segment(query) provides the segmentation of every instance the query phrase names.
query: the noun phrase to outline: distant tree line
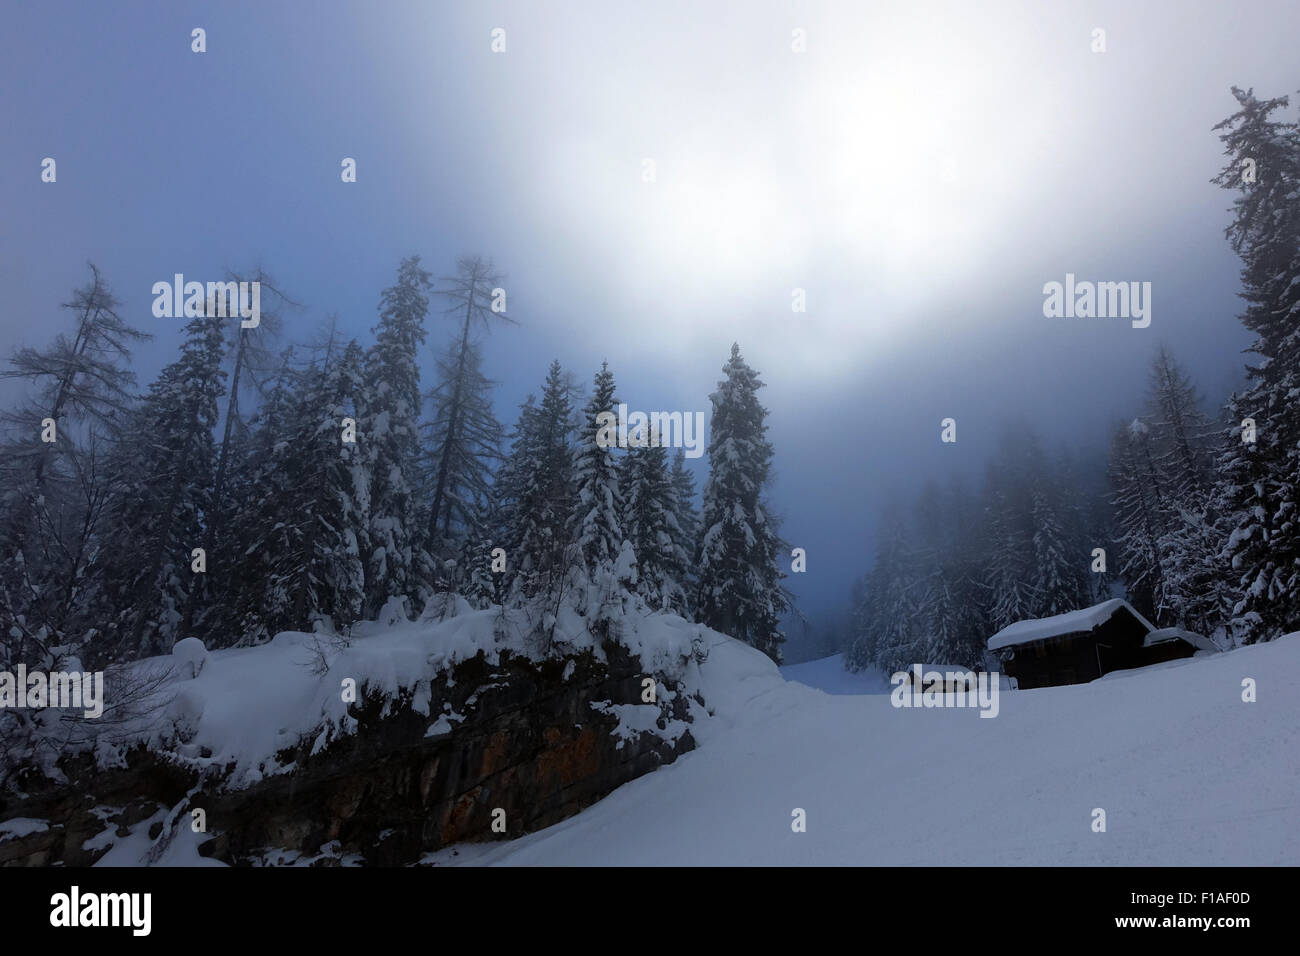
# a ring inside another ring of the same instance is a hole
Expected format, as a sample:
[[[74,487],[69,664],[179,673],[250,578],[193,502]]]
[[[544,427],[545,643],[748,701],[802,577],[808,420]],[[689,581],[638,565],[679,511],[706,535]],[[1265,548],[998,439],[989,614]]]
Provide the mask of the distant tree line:
[[[495,415],[481,347],[489,327],[513,323],[496,298],[502,278],[484,258],[463,258],[452,276],[437,283],[413,256],[400,264],[394,284],[383,291],[370,345],[345,337],[331,318],[312,342],[279,348],[284,312],[297,306],[265,273],[250,277],[271,293],[255,328],[206,311],[188,319],[178,355],[141,395],[131,368],[132,348],[149,336],[131,325],[98,268],[66,304],[70,329],[44,348],[17,347],[4,374],[27,385],[25,402],[3,413],[4,443],[0,451],[0,664],[45,668],[108,665],[168,652],[177,640],[196,635],[212,648],[262,643],[282,630],[305,630],[343,636],[359,620],[451,613],[461,598],[474,608],[521,607],[533,611],[538,637],[550,641],[562,616],[577,613],[594,632],[613,633],[631,607],[675,613],[727,631],[779,659],[787,597],[775,559],[782,542],[764,497],[773,453],[757,393],[762,383],[734,345],[711,403],[710,468],[700,507],[683,452],[631,438],[625,450],[597,440],[599,414],[617,409],[614,374],[602,365],[588,398],[556,361],[507,436]],[[448,341],[437,353],[432,386],[421,384],[421,358],[434,299],[444,302]]]
[[[1217,126],[1228,160],[1214,182],[1237,193],[1227,237],[1242,262],[1242,324],[1255,335],[1245,387],[1217,414],[1207,412],[1190,378],[1164,346],[1154,355],[1146,407],[1113,433],[1105,492],[1090,492],[1069,460],[1049,461],[1038,439],[1023,428],[1005,438],[978,496],[962,486],[924,489],[911,522],[894,512],[881,524],[874,566],[854,590],[855,633],[847,654],[851,668],[874,666],[893,672],[916,662],[981,664],[988,636],[1010,623],[1075,609],[1119,593],[1158,626],[1176,626],[1240,643],[1268,640],[1300,627],[1300,123],[1277,118],[1288,98],[1258,99],[1252,92],[1233,88],[1240,109]],[[1093,553],[1098,547],[1106,553],[1105,571]]]

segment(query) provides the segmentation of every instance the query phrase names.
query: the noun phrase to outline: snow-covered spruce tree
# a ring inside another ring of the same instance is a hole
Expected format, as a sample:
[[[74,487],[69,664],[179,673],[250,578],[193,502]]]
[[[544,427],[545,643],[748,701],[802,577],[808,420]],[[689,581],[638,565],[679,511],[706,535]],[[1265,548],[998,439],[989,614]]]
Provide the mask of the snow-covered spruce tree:
[[[1076,607],[1081,608],[1109,599],[1109,560],[1104,571],[1099,572],[1092,570],[1095,560],[1094,549],[1104,548],[1108,557],[1113,549],[1108,531],[1110,518],[1109,494],[1104,455],[1099,447],[1089,451],[1084,462],[1071,450],[1063,450],[1050,474],[1050,486],[1054,510],[1061,525],[1065,547],[1069,560],[1066,570],[1075,593]]]
[[[1039,588],[1040,580],[1035,564],[1034,544],[1035,526],[1033,505],[1035,489],[1041,487],[1046,479],[1046,465],[1039,440],[1026,423],[1011,424],[1003,430],[996,456],[987,467],[984,494],[985,525],[988,536],[984,573],[989,612],[989,626],[994,632],[1010,624],[1038,616],[1050,599]]]
[[[1069,463],[1055,468],[1043,450],[1037,436],[1028,431],[1014,444],[1003,448],[1002,458],[1015,498],[1009,500],[1014,516],[1008,518],[1024,530],[1029,542],[1029,616],[1035,618],[1055,615],[1087,606],[1089,598],[1087,575],[1089,554],[1086,541],[1078,539],[1078,523],[1065,490]]]
[[[928,631],[935,642],[931,656],[931,662],[976,666],[983,662],[985,642],[989,636],[984,584],[983,547],[978,507],[960,480],[954,480],[945,493],[936,494],[934,514],[943,517],[931,563],[939,573],[931,579],[931,599],[923,603],[922,615],[928,614]],[[937,597],[946,609],[935,606]],[[924,513],[924,501],[917,515]],[[946,594],[939,592],[940,584]]]
[[[980,579],[982,571],[975,542],[974,507],[961,484],[955,481],[946,492],[931,484],[924,488],[916,507],[915,559],[918,574],[916,620],[919,662],[973,666],[982,662],[987,634]]]
[[[577,543],[589,579],[594,582],[611,572],[625,535],[621,521],[624,499],[619,480],[619,469],[612,450],[617,444],[617,426],[609,421],[616,416],[615,380],[606,363],[602,363],[600,371],[596,373],[591,397],[583,410],[583,425],[577,437],[574,471],[575,495],[574,507],[570,520],[569,534]]]
[[[891,674],[905,669],[914,663],[929,663],[919,659],[925,650],[918,632],[917,565],[905,520],[895,512],[881,522],[880,540],[872,570],[868,578],[859,623],[860,629],[848,658],[857,667],[869,664]]]
[[[292,454],[289,438],[295,417],[296,397],[307,375],[294,367],[294,348],[286,348],[278,359],[278,370],[267,384],[262,403],[249,421],[246,435],[235,432],[231,454],[228,495],[243,504],[233,515],[225,533],[208,556],[209,567],[221,567],[220,598],[204,617],[205,629],[201,636],[207,645],[217,647],[254,644],[270,639],[286,616],[288,597],[282,590],[272,594],[269,584],[278,555],[292,548],[290,542],[297,519],[294,509],[300,504],[287,463]]]
[[[1113,587],[1116,580],[1115,556],[1118,552],[1116,548],[1112,509],[1109,498],[1109,485],[1104,466],[1096,470],[1107,484],[1105,492],[1088,494],[1080,510],[1081,528],[1080,537],[1088,557],[1089,573],[1089,603],[1094,604],[1113,598]],[[1101,548],[1106,558],[1100,570],[1093,571],[1096,560],[1093,550]]]
[[[301,629],[322,618],[335,629],[349,626],[361,616],[364,603],[364,571],[360,546],[366,531],[366,503],[357,486],[361,450],[344,421],[355,418],[355,396],[362,391],[363,354],[359,344],[351,342],[337,361],[323,370],[311,369],[296,407],[290,441],[297,450],[294,462],[297,493],[303,503],[298,510],[300,562],[292,562],[285,556],[277,556],[277,571],[286,575],[286,588],[292,597],[291,620]]]
[[[1035,617],[1045,617],[1068,612],[1088,605],[1087,554],[1069,535],[1061,514],[1063,502],[1050,479],[1045,476],[1031,492],[1033,570],[1032,585],[1036,598],[1033,612]]]
[[[783,637],[778,623],[790,605],[776,560],[783,547],[762,496],[770,474],[773,449],[766,437],[765,411],[756,394],[763,385],[756,372],[742,360],[738,344],[734,344],[717,391],[710,396],[713,410],[709,447],[710,474],[704,489],[696,606],[697,619],[708,626],[752,645],[780,663]]]
[[[1113,439],[1109,466],[1120,573],[1125,583],[1129,600],[1137,610],[1155,623],[1163,625],[1169,622],[1169,609],[1160,550],[1161,540],[1168,525],[1168,513],[1164,499],[1163,482],[1157,469],[1148,427],[1138,418],[1128,425],[1118,429]]]
[[[578,561],[570,549],[569,520],[575,501],[572,445],[574,385],[556,360],[551,364],[539,404],[524,403],[509,459],[503,469],[503,510],[507,557],[507,591],[512,601],[527,602],[540,596],[548,606],[554,606],[567,583],[568,573]]]
[[[474,609],[485,609],[503,602],[504,596],[501,586],[503,575],[492,570],[492,553],[495,547],[493,530],[498,524],[496,517],[490,509],[476,516],[461,540],[460,551],[456,559],[455,585],[457,590]]]
[[[911,536],[911,548],[915,570],[915,587],[916,603],[913,624],[916,640],[916,662],[949,663],[957,637],[956,628],[955,603],[950,582],[948,565],[955,538],[954,530],[937,485],[933,481],[925,483],[915,504]]]
[[[1235,429],[1219,462],[1215,507],[1234,526],[1224,549],[1243,595],[1234,608],[1234,623],[1248,643],[1300,628],[1300,415],[1296,411],[1300,390],[1300,201],[1300,126],[1273,117],[1289,104],[1286,96],[1267,100],[1233,87],[1240,110],[1217,125],[1229,160],[1215,180],[1222,188],[1238,190],[1227,237],[1242,261],[1242,293],[1247,305],[1239,320],[1256,336],[1251,348],[1260,358],[1247,369],[1248,387],[1228,402]],[[1246,418],[1254,424],[1254,442],[1242,440],[1249,433]]]
[[[1212,447],[1217,427],[1204,412],[1195,386],[1169,350],[1162,344],[1153,358],[1145,421],[1150,430],[1158,470],[1162,473],[1164,493],[1174,507],[1195,506],[1202,498],[1210,480]]]
[[[1011,624],[1033,617],[1037,599],[1031,580],[1032,531],[1028,528],[1006,489],[998,484],[991,484],[987,506],[988,512],[989,548],[985,584],[988,590],[990,630],[994,633]]]
[[[919,599],[915,611],[916,651],[917,659],[914,663],[963,664],[971,662],[958,659],[966,656],[967,649],[962,646],[962,636],[958,614],[959,607],[949,564],[937,562],[931,566],[927,575],[919,582]]]
[[[633,445],[633,437],[629,435],[629,451],[622,463],[623,483],[626,494],[623,525],[637,558],[638,575],[637,590],[650,608],[681,613],[685,611],[685,593],[681,581],[690,561],[682,546],[683,536],[677,523],[679,500],[668,465],[667,451],[662,445]]]
[[[869,583],[871,572],[864,572],[856,578],[850,590],[850,603],[846,621],[847,631],[843,648],[846,670],[858,672],[872,665],[874,658],[874,623],[871,614]]]
[[[205,516],[202,546],[211,559],[206,573],[196,578],[188,596],[182,628],[188,633],[197,629],[206,635],[221,627],[225,605],[222,596],[230,591],[228,578],[233,569],[226,559],[234,557],[218,543],[229,537],[228,531],[240,503],[228,497],[229,481],[237,462],[237,453],[247,445],[247,428],[240,401],[242,386],[246,405],[248,391],[263,392],[267,381],[276,373],[278,362],[275,346],[282,328],[281,308],[297,305],[280,291],[274,278],[260,268],[250,277],[236,273],[227,273],[227,283],[254,282],[258,284],[259,317],[257,326],[245,326],[241,319],[226,338],[226,361],[230,367],[221,437],[216,449],[216,462],[210,506]],[[206,304],[210,315],[226,310],[229,304],[214,297]],[[210,622],[201,620],[210,610],[214,619]]]
[[[673,456],[670,478],[674,492],[674,506],[673,551],[679,564],[674,568],[674,577],[682,587],[684,607],[678,612],[689,619],[694,615],[692,597],[696,592],[696,549],[698,545],[700,516],[695,503],[696,489],[694,476],[685,466],[685,451],[678,447]]]
[[[418,255],[401,262],[396,283],[382,293],[375,343],[365,355],[365,388],[359,397],[359,443],[367,452],[369,516],[369,552],[366,556],[366,617],[375,616],[392,597],[402,599],[409,607],[420,591],[417,575],[423,564],[414,495],[420,453],[417,420],[421,404],[417,352],[426,335],[423,324],[429,306],[430,274],[420,267]]]
[[[623,522],[624,497],[620,482],[619,467],[612,450],[617,444],[615,380],[606,363],[595,375],[591,397],[584,407],[577,437],[573,471],[575,491],[567,534],[581,561],[579,585],[586,594],[579,602],[592,627],[606,637],[614,634],[625,605],[616,571],[625,538]]]
[[[985,581],[988,541],[987,517],[977,497],[968,491],[964,483],[954,479],[949,496],[955,538],[953,543],[950,563],[952,568],[952,586],[956,604],[958,651],[954,659],[959,663],[981,664],[987,653],[986,642],[992,632],[989,626],[989,593]]]
[[[428,394],[434,414],[425,427],[425,461],[428,510],[426,549],[437,560],[459,553],[464,536],[482,510],[491,485],[491,466],[501,458],[499,439],[502,429],[491,408],[492,383],[482,374],[480,350],[470,337],[475,327],[489,331],[494,321],[515,324],[502,310],[494,308],[503,278],[488,260],[476,256],[459,259],[455,276],[444,279],[438,294],[448,301],[447,313],[457,322],[458,333],[438,363],[439,383]]]
[[[213,434],[225,377],[222,364],[226,318],[199,316],[187,323],[180,358],[164,369],[138,409],[131,414],[113,456],[114,493],[105,545],[111,552],[103,611],[110,642],[109,659],[124,660],[166,652],[177,638],[188,591],[194,584],[191,552],[201,546],[204,514],[209,505],[215,459]]]
[[[360,471],[356,465],[361,453],[344,422],[354,417],[353,398],[362,388],[362,351],[354,341],[329,368],[310,368],[297,376],[296,393],[281,407],[276,407],[285,396],[276,388],[269,401],[265,428],[257,435],[257,449],[264,454],[255,487],[261,494],[250,510],[250,539],[245,558],[256,571],[241,596],[246,613],[244,634],[267,638],[282,630],[309,630],[319,621],[327,628],[345,628],[360,617],[364,598],[364,575],[359,538],[365,535],[366,523],[363,502],[354,483]]]
[[[1160,539],[1164,587],[1175,625],[1213,638],[1225,645],[1234,637],[1232,626],[1234,608],[1241,599],[1241,589],[1223,554],[1224,543],[1229,540],[1234,523],[1219,510],[1219,502],[1208,496],[1196,510],[1184,510],[1175,515],[1173,527]]]
[[[1211,493],[1211,436],[1216,427],[1204,412],[1191,380],[1166,348],[1160,347],[1153,361],[1147,415],[1165,507],[1158,547],[1161,563],[1161,578],[1170,622],[1202,634],[1224,633],[1239,594],[1221,549],[1230,532]]]
[[[495,589],[502,601],[514,590],[519,556],[510,553],[517,532],[522,524],[525,490],[529,484],[532,468],[529,458],[537,432],[536,419],[539,413],[535,394],[529,394],[519,406],[519,414],[514,427],[508,436],[509,450],[494,477],[489,504],[485,514],[487,540],[482,543],[489,553],[498,546],[506,552],[505,572],[493,574],[496,584]]]

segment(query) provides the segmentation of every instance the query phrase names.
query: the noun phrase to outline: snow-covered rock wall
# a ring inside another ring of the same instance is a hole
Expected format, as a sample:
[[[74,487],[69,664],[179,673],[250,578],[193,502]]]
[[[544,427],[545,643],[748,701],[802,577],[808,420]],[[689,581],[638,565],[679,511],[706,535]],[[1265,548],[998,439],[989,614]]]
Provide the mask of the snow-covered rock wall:
[[[149,720],[59,761],[60,779],[27,779],[25,792],[0,794],[0,819],[36,820],[46,825],[0,834],[0,865],[220,861],[235,864],[351,860],[400,865],[453,842],[511,838],[555,823],[696,746],[691,727],[706,711],[707,680],[700,669],[710,646],[736,642],[671,615],[630,618],[619,640],[599,642],[563,621],[547,651],[530,653],[496,613],[471,611],[445,619],[370,626],[345,643],[312,635],[284,633],[265,646],[205,653],[200,646],[137,665],[166,674],[158,707]],[[194,833],[195,810],[202,810],[203,831]]]

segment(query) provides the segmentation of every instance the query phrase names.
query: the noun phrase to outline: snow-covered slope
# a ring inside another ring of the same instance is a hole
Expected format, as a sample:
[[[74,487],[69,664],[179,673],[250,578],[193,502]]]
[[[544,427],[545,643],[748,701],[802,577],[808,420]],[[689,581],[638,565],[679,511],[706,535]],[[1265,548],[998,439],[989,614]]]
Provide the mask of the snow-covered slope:
[[[730,640],[713,647],[703,671],[719,716],[699,729],[702,747],[667,767],[628,784],[571,820],[514,842],[458,847],[431,855],[427,862],[542,865],[759,864],[1296,865],[1300,858],[1300,644],[1300,633],[1269,644],[1184,660],[1090,684],[1002,693],[998,718],[982,720],[973,709],[895,709],[884,694],[832,695],[786,679],[764,657]],[[792,810],[806,810],[807,832],[791,832]],[[1245,678],[1257,682],[1258,701],[1242,702]],[[1094,808],[1106,811],[1106,833],[1093,832]]]
[[[843,654],[838,654],[829,657],[780,667],[780,673],[786,680],[795,681],[831,694],[852,694],[889,693],[891,689],[887,676],[877,670],[868,670],[855,673],[846,669]]]

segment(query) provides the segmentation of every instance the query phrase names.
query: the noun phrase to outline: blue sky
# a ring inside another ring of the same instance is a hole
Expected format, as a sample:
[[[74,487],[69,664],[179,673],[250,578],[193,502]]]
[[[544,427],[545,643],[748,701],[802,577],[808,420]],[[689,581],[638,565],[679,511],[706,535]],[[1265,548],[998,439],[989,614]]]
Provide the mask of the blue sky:
[[[926,479],[977,473],[1008,417],[1028,418],[1053,446],[1096,446],[1114,418],[1136,412],[1154,345],[1166,341],[1214,398],[1234,385],[1248,339],[1236,322],[1237,263],[1222,237],[1230,196],[1208,182],[1222,164],[1213,124],[1233,111],[1232,83],[1269,95],[1295,94],[1300,8],[1288,3],[939,4],[761,3],[277,3],[6,3],[0,47],[0,290],[0,348],[47,342],[63,320],[57,307],[96,261],[138,326],[158,335],[137,357],[143,384],[173,355],[179,322],[152,318],[150,286],[179,272],[202,281],[263,264],[300,303],[286,338],[303,341],[329,311],[364,342],[399,259],[415,252],[436,275],[448,272],[458,255],[479,251],[498,262],[519,328],[498,331],[484,347],[506,425],[554,356],[586,382],[606,358],[632,408],[703,411],[733,339],[765,379],[778,477],[771,496],[791,543],[808,549],[808,573],[790,581],[808,611],[841,601],[868,559],[878,508]],[[1085,278],[1153,282],[1153,325],[1138,331],[1123,321],[1044,319],[1041,286],[1069,272]],[[939,445],[939,420],[958,418],[958,445]],[[341,158],[357,159],[358,182],[340,182]],[[58,183],[40,182],[40,161],[56,158]],[[207,30],[207,53],[190,52],[192,28]],[[791,289],[806,289],[808,312],[791,313]],[[491,52],[493,28],[506,29],[506,53]],[[1106,29],[1106,53],[1089,49],[1095,27]],[[792,30],[806,30],[807,52],[791,51]],[[430,348],[452,331],[431,320]],[[644,160],[655,161],[656,181],[643,182]]]

